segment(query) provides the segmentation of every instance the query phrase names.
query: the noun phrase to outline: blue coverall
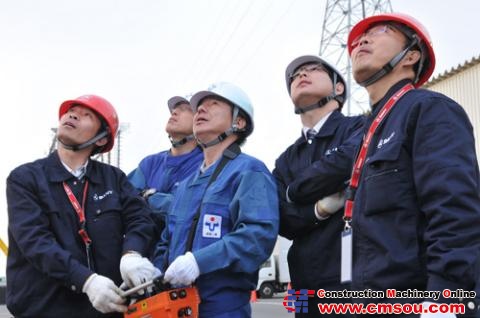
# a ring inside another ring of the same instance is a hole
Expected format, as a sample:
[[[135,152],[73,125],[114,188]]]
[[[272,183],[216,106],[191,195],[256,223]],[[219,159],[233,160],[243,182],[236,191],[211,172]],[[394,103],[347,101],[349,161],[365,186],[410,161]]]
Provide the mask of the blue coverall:
[[[148,202],[153,211],[152,216],[157,225],[157,229],[160,234],[165,225],[166,214],[172,201],[174,193],[179,183],[194,172],[198,170],[203,160],[203,152],[199,147],[195,147],[191,152],[173,157],[169,151],[163,151],[159,153],[147,156],[140,162],[139,166],[128,175],[128,179],[139,192],[152,188],[156,189],[156,192],[148,197]]]
[[[194,237],[192,251],[200,270],[200,275],[196,281],[201,298],[200,317],[216,317],[229,311],[231,317],[245,317],[245,311],[249,312],[249,301],[251,291],[256,289],[259,266],[271,255],[278,233],[278,199],[275,183],[269,171],[262,162],[245,154],[240,154],[234,159],[229,161],[212,184],[206,188],[211,176],[220,160],[211,166],[203,173],[198,171],[180,183],[168,214],[168,225],[163,232],[155,254],[154,264],[163,271],[179,256],[186,252],[187,237],[191,227],[194,214],[201,203],[201,213]]]
[[[7,197],[9,221],[8,231],[10,248],[7,263],[7,308],[16,317],[108,317],[101,314],[92,307],[86,294],[82,293],[82,287],[89,276],[94,272],[112,279],[118,287],[122,281],[119,268],[121,254],[132,249],[144,255],[149,251],[155,225],[149,217],[149,208],[131,185],[123,172],[116,168],[93,160],[89,161],[84,179],[79,180],[67,171],[59,159],[58,155],[55,151],[46,158],[22,165],[12,171],[7,180]],[[78,201],[82,202],[82,190],[86,179],[89,184],[85,208],[88,235],[92,238],[93,254],[93,269],[88,269],[85,245],[78,233],[79,227],[79,219],[62,186],[64,181],[70,186]],[[122,313],[111,316],[122,317]]]

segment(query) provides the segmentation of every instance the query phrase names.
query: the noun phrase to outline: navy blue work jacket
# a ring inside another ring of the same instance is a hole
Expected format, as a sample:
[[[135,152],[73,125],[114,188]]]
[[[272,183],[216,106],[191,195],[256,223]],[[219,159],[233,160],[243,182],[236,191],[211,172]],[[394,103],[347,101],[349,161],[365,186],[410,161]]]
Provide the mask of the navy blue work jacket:
[[[472,126],[463,108],[450,98],[438,93],[421,89],[416,89],[405,94],[397,103],[378,128],[371,142],[356,194],[353,215],[353,275],[352,288],[358,290],[414,289],[433,291],[454,290],[458,289],[473,290],[479,267],[480,245],[480,215],[479,174]],[[365,129],[369,126],[374,117],[390,97],[407,82],[401,81],[394,86],[374,108]],[[421,300],[408,299],[389,299],[396,302],[419,302]]]
[[[344,189],[350,177],[354,158],[362,139],[363,134],[363,130],[357,127],[363,127],[364,116],[361,122],[356,122],[348,133],[339,133],[336,137],[340,139],[340,144],[337,139],[331,140],[336,144],[335,151],[322,156],[315,156],[313,161],[308,166],[302,167],[305,169],[297,169],[295,174],[288,181],[286,185],[289,199],[293,202],[303,204],[314,204],[319,200],[329,195]]]
[[[288,203],[285,195],[287,185],[294,180],[299,173],[316,161],[326,156],[333,156],[345,141],[352,136],[356,135],[359,143],[364,118],[360,116],[352,117],[346,117],[338,111],[334,111],[309,145],[303,135],[278,158],[273,173],[277,181],[280,200],[280,230],[279,234],[293,241],[292,245],[289,251],[288,258],[292,287],[296,289],[312,289],[341,290],[350,286],[340,283],[340,241],[343,225],[341,212],[336,213],[326,220],[320,221],[315,216],[313,203],[303,202]],[[346,165],[340,174],[338,185],[332,185],[329,195],[345,188],[350,170],[350,165]],[[318,301],[311,301],[312,305],[311,313],[318,316],[318,309],[315,308]]]
[[[123,172],[116,168],[93,160],[89,161],[85,176],[81,181],[70,174],[62,164],[56,151],[47,157],[21,166],[13,170],[7,180],[7,195],[9,222],[8,232],[10,248],[7,263],[7,306],[10,312],[18,317],[104,317],[91,306],[86,294],[82,293],[82,287],[86,280],[93,272],[109,277],[118,285],[122,282],[118,266],[123,252],[132,250],[145,254],[150,247],[154,226],[149,216],[150,210],[131,185]],[[88,234],[92,240],[94,268],[88,269],[85,246],[78,233],[79,223],[78,217],[62,186],[62,182],[67,182],[80,203],[85,179],[89,182],[85,209]]]

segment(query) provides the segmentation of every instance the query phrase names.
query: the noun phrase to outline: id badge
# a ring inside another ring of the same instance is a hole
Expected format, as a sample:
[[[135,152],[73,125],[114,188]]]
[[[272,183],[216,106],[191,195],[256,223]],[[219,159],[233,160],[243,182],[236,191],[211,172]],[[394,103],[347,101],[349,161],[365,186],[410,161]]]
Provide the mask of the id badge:
[[[341,246],[341,283],[347,283],[351,282],[352,278],[352,228],[349,228],[342,231]]]

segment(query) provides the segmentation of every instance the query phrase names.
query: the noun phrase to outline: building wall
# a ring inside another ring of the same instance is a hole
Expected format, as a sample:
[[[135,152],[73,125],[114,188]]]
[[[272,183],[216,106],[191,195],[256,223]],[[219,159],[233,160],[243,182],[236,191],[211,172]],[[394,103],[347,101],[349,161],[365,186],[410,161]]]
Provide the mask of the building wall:
[[[458,70],[454,71],[452,75],[441,77],[437,80],[432,81],[433,83],[426,85],[428,89],[442,93],[450,97],[459,103],[466,111],[474,128],[474,134],[476,142],[476,148],[477,158],[480,158],[480,63],[476,62],[477,63],[468,63],[463,67]]]

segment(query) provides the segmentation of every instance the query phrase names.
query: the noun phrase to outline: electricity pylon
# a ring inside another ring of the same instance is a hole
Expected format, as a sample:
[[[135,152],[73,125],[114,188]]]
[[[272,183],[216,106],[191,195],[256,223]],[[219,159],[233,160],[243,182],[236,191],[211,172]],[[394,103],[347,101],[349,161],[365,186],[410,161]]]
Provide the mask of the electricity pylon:
[[[392,12],[392,8],[390,0],[328,0],[325,11],[319,55],[333,63],[345,76],[349,90],[349,97],[347,101],[345,110],[347,114],[356,114],[364,112],[368,109],[368,98],[364,89],[356,84],[352,77],[351,66],[351,62],[348,55],[347,42],[348,35],[353,25],[365,17],[386,12]]]

